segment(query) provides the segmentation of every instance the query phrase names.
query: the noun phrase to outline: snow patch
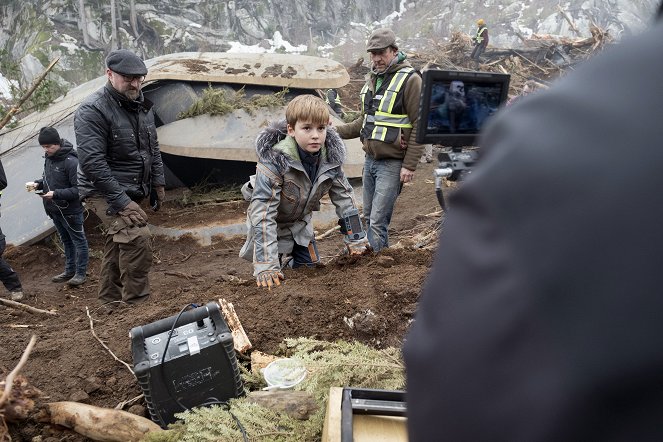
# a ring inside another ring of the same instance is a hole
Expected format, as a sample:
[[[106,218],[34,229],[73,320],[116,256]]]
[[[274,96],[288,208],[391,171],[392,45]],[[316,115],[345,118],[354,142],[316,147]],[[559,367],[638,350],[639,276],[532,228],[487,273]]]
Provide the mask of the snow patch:
[[[265,45],[258,44],[249,46],[235,41],[228,42],[231,47],[227,52],[230,53],[273,53],[279,51],[289,53],[297,53],[306,52],[308,48],[305,44],[294,46],[287,41],[283,39],[282,35],[278,30],[273,34],[273,39],[268,39],[264,40],[269,44],[269,47],[264,47]]]
[[[6,78],[0,73],[0,97],[8,100],[12,100],[13,98],[12,94],[11,93],[11,86],[13,83],[16,87],[18,86],[15,81],[11,81]]]

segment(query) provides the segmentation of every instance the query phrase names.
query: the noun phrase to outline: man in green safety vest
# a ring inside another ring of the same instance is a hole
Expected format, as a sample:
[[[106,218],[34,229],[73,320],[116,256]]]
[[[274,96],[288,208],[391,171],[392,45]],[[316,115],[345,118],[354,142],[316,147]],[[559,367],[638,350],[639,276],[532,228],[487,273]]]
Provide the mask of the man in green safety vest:
[[[386,28],[374,30],[367,43],[367,51],[371,55],[372,68],[360,93],[361,101],[361,114],[355,121],[336,127],[342,139],[361,138],[365,155],[363,178],[363,215],[367,225],[368,241],[375,252],[389,246],[388,229],[395,203],[404,183],[410,183],[425,147],[415,142],[422,79],[406,59],[406,55],[397,48],[395,32]]]
[[[470,58],[478,62],[481,55],[485,50],[487,46],[489,41],[488,30],[484,20],[480,18],[477,22],[477,29],[476,34],[473,38],[474,47],[470,56]]]
[[[325,92],[325,101],[331,108],[336,114],[343,118],[342,104],[337,89],[327,89]]]

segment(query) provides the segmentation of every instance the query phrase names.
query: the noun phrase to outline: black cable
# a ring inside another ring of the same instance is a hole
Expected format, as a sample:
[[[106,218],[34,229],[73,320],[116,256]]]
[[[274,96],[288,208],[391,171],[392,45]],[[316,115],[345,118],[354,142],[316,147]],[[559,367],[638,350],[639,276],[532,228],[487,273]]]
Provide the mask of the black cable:
[[[249,442],[248,436],[244,427],[239,419],[230,409],[230,405],[228,402],[220,401],[218,399],[211,397],[212,401],[209,401],[199,405],[202,406],[219,405],[225,409],[231,416],[238,427],[239,430],[242,435],[244,441]]]
[[[198,306],[195,304],[188,304],[182,308],[176,317],[172,325],[167,338],[162,356],[160,367],[162,377],[166,386],[167,391],[169,395],[183,411],[187,411],[189,408],[182,404],[177,397],[175,393],[174,395],[170,384],[166,379],[166,374],[164,368],[164,364],[166,355],[171,338],[176,325],[181,316],[189,307],[194,308]]]

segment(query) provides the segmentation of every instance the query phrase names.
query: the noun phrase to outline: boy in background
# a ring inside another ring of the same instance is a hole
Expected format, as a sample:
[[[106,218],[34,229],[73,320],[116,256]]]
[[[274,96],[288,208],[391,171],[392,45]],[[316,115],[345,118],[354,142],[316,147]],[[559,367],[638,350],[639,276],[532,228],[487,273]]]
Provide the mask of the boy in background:
[[[313,229],[312,212],[320,209],[320,200],[327,193],[336,208],[337,217],[342,218],[349,211],[357,208],[352,188],[344,174],[342,166],[346,153],[344,144],[336,132],[330,125],[330,115],[326,103],[321,99],[312,95],[301,95],[293,99],[286,108],[286,121],[274,123],[259,133],[256,143],[258,160],[256,173],[242,189],[245,198],[251,201],[247,213],[247,239],[240,252],[240,257],[253,261],[254,271],[258,287],[271,287],[279,284],[284,278],[282,271],[283,254],[291,255],[290,265],[294,268],[315,265],[319,260]],[[368,242],[365,237],[354,241],[346,239],[345,243],[350,254],[363,254],[367,249]]]

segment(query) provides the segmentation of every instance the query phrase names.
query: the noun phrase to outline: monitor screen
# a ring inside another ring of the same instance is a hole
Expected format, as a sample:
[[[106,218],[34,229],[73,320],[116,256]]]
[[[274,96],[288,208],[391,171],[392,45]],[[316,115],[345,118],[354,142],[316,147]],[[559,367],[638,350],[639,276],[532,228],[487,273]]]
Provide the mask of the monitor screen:
[[[475,145],[476,139],[487,120],[497,111],[507,98],[510,75],[506,74],[434,70],[425,70],[423,74],[423,80],[417,136],[417,142],[424,144],[439,144],[447,146],[464,146]]]

